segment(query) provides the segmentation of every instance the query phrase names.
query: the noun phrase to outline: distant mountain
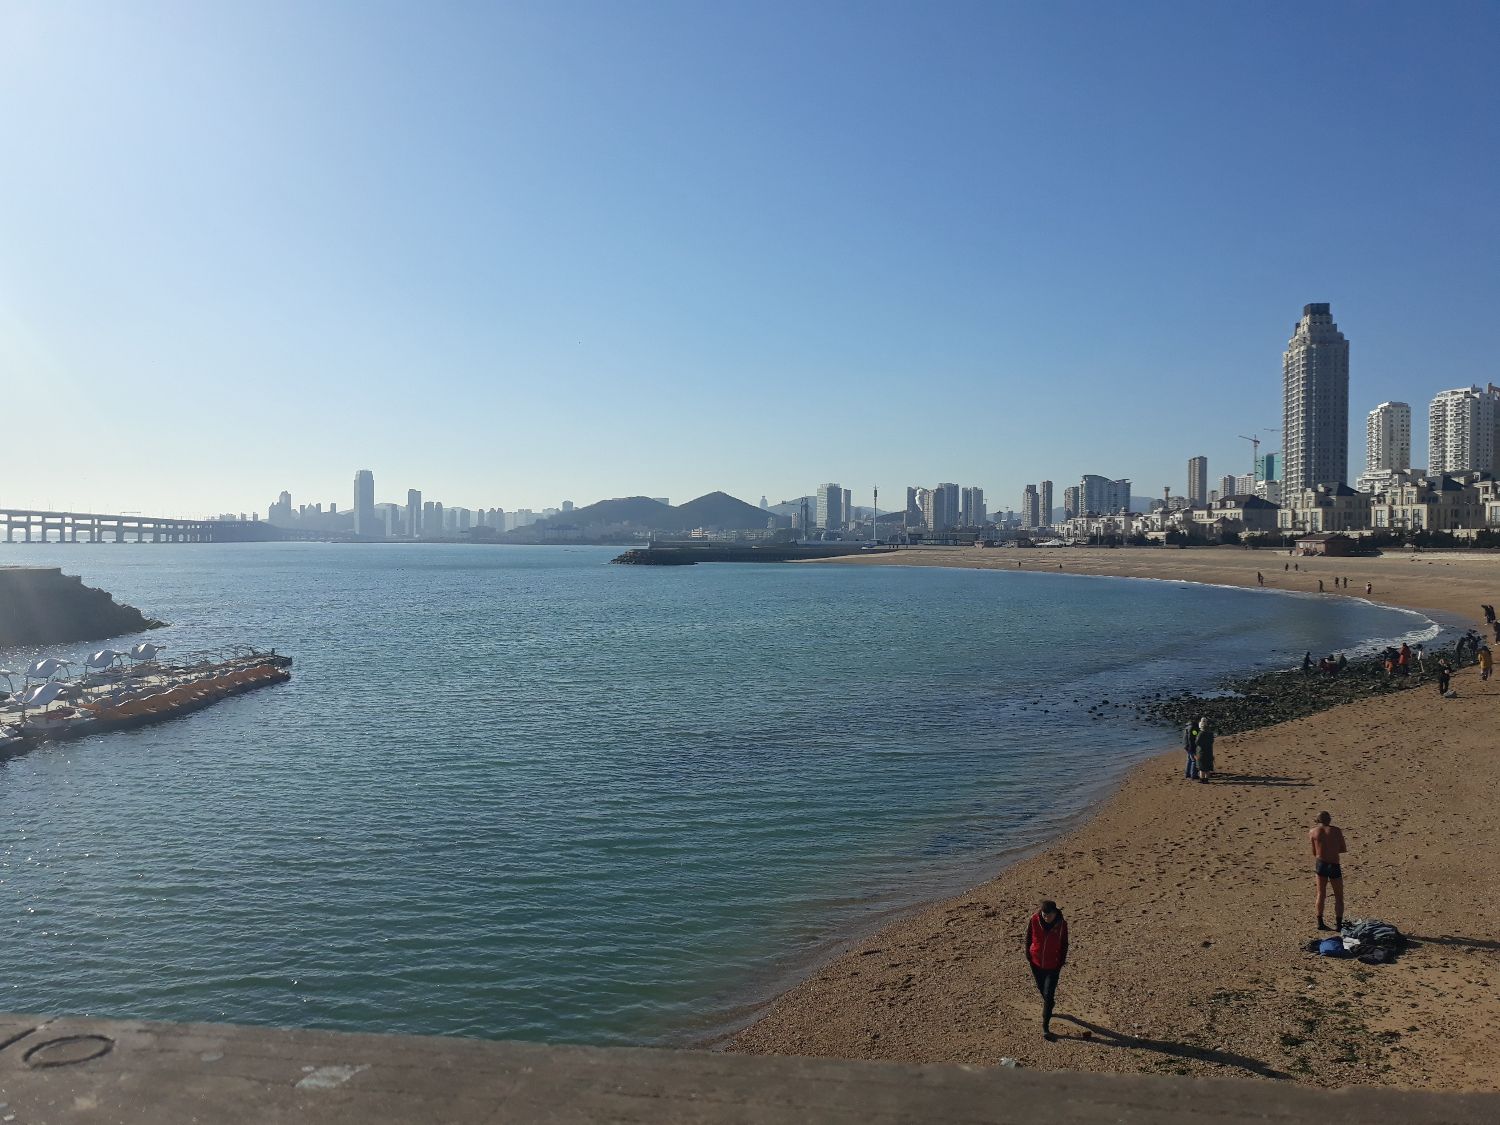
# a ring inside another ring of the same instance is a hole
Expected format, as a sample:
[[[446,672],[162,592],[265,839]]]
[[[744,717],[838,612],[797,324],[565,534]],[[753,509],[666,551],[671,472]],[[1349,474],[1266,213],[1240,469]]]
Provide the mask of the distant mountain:
[[[677,506],[673,510],[681,521],[679,528],[684,531],[700,527],[732,530],[765,529],[773,513],[728,495],[721,491],[715,491]],[[778,518],[778,526],[784,525],[786,521]]]
[[[600,501],[541,522],[556,526],[565,524],[581,528],[595,526],[635,525],[651,529],[675,526],[673,508],[643,495]]]

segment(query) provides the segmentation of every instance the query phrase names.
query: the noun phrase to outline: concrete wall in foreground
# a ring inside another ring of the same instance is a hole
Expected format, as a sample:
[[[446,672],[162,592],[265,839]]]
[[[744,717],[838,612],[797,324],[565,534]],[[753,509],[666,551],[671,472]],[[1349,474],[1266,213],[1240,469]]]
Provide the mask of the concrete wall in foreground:
[[[1326,1091],[1266,1081],[1207,1080],[733,1055],[637,1048],[605,1049],[455,1039],[81,1019],[44,1019],[0,1015],[0,1120],[24,1125],[96,1122],[165,1125],[289,1122],[350,1123],[641,1123],[894,1125],[900,1123],[1067,1125],[1098,1122],[1176,1125],[1207,1123],[1490,1125],[1500,1120],[1500,1095],[1402,1092],[1367,1088]]]

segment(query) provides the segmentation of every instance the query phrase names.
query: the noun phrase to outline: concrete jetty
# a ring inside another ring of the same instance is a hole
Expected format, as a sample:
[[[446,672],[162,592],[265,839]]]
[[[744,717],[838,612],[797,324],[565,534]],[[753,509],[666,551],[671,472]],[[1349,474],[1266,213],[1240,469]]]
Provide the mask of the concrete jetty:
[[[1173,1078],[741,1055],[640,1048],[601,1048],[211,1025],[0,1015],[0,1118],[22,1125],[110,1122],[119,1125],[170,1125],[316,1121],[323,1125],[395,1123],[621,1123],[749,1125],[807,1121],[843,1125],[1047,1122],[1051,1125],[1204,1125],[1314,1125],[1362,1125],[1373,1120],[1418,1125],[1489,1125],[1500,1118],[1500,1095],[1415,1092],[1363,1087],[1332,1091],[1265,1081]]]

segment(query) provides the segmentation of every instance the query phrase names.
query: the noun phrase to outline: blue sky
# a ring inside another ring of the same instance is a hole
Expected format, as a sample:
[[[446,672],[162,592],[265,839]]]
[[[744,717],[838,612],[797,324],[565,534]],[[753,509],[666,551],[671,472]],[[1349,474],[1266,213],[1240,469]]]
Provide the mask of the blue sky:
[[[1415,460],[1425,462],[1426,402],[1437,389],[1500,379],[1497,355],[1500,7],[1493,4],[735,4],[5,3],[0,6],[0,387],[5,396],[0,503],[193,513],[261,509],[284,487],[299,501],[350,502],[354,470],[373,468],[381,501],[415,487],[452,505],[530,507],[642,492],[682,500],[715,488],[775,502],[829,480],[894,499],[908,483],[980,483],[994,508],[1015,506],[1024,483],[1050,477],[1060,490],[1086,472],[1132,477],[1139,495],[1184,489],[1187,457],[1206,453],[1212,477],[1249,468],[1248,434],[1280,424],[1280,356],[1304,302],[1328,301],[1351,343],[1351,463],[1362,465],[1364,413],[1386,398],[1413,403]]]

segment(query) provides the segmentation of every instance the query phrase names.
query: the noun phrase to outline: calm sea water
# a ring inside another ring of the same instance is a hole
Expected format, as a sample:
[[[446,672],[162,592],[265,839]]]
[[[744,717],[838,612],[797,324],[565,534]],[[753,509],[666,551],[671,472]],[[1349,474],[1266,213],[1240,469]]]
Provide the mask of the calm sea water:
[[[36,749],[0,764],[0,1009],[591,1042],[680,1042],[714,1031],[848,936],[896,909],[978,880],[1006,855],[1054,832],[1132,762],[1174,738],[1112,706],[1097,720],[1086,705],[1209,683],[1229,672],[1425,630],[1426,619],[1353,601],[1033,573],[821,566],[609,567],[611,549],[287,544],[215,546],[0,546],[0,563],[55,564],[174,624],[153,636],[180,651],[244,641],[295,655],[294,681],[158,727]],[[31,654],[0,652],[9,667]]]

